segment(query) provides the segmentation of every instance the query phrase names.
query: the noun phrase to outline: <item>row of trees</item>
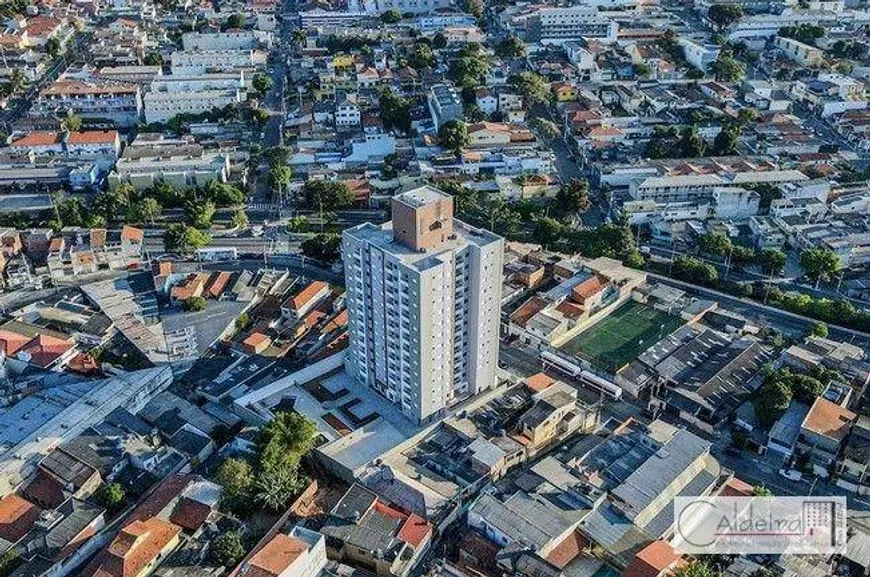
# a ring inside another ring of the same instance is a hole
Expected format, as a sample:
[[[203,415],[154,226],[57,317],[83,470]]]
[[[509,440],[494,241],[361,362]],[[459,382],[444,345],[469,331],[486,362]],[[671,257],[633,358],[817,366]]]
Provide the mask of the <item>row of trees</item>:
[[[695,158],[709,155],[718,156],[731,155],[737,153],[737,146],[740,135],[745,126],[757,119],[757,114],[754,110],[746,108],[739,111],[737,118],[724,121],[722,127],[710,146],[699,132],[697,125],[693,124],[685,127],[680,131],[676,126],[670,125],[666,126],[658,125],[653,128],[653,132],[645,150],[645,155],[651,158]]]
[[[746,246],[734,244],[726,235],[719,233],[709,233],[699,238],[698,247],[701,252],[710,255],[729,259],[734,268],[741,268],[753,265],[759,265],[765,275],[778,276],[782,271],[787,261],[787,255],[782,251],[777,249],[769,248],[758,251]]]

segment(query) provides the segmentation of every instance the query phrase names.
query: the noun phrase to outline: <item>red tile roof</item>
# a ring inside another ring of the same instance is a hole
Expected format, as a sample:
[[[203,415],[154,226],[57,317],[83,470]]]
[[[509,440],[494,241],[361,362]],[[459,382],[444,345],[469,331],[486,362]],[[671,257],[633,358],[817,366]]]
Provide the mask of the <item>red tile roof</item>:
[[[573,288],[572,293],[577,302],[584,303],[586,299],[604,290],[608,280],[596,274],[580,283]]]
[[[135,577],[141,574],[178,536],[181,530],[178,526],[155,517],[142,521],[137,520],[124,527],[115,538],[106,550],[102,551],[85,570],[85,574],[94,577]]]
[[[408,517],[400,529],[397,535],[398,539],[413,546],[415,550],[419,550],[422,544],[430,538],[432,531],[432,525],[427,521],[421,517],[412,513]]]
[[[556,380],[542,372],[530,376],[525,379],[526,387],[535,392],[540,392],[550,387]]]
[[[837,404],[820,397],[814,402],[801,427],[817,434],[840,441],[844,439],[849,430],[850,424],[856,420],[856,414]]]
[[[288,299],[288,303],[291,308],[296,311],[305,306],[322,291],[328,288],[328,284],[323,281],[313,281],[298,294]]]
[[[211,507],[205,504],[186,497],[182,497],[169,519],[173,523],[191,531],[195,531],[201,527],[208,518],[212,511]]]
[[[533,296],[515,311],[510,316],[511,321],[524,328],[527,322],[536,314],[542,310],[547,306],[547,302],[537,296]]]
[[[141,243],[144,238],[144,230],[134,227],[125,225],[122,229],[121,235],[123,239],[127,240],[131,242]]]
[[[308,549],[307,545],[301,540],[279,532],[261,549],[246,562],[247,569],[244,573],[245,577],[276,577],[284,571],[301,555]]]
[[[727,482],[722,488],[718,496],[729,497],[750,496],[754,496],[754,489],[752,486],[738,478],[734,477]]]
[[[68,144],[76,145],[89,144],[113,144],[118,138],[118,132],[114,130],[108,131],[89,131],[73,132],[68,135],[67,140]]]
[[[12,493],[0,499],[0,538],[15,544],[32,529],[40,514],[40,508],[16,494]]]
[[[6,356],[13,356],[32,339],[31,338],[20,334],[5,330],[0,330],[0,348],[4,351]]]
[[[62,356],[73,348],[75,344],[69,340],[63,340],[47,335],[39,334],[20,350],[18,354],[25,353],[30,356],[28,362],[33,365],[41,367],[47,367],[56,361]]]
[[[658,540],[653,542],[638,553],[623,574],[623,577],[657,577],[663,574],[669,574],[664,572],[676,567],[681,561],[681,555],[666,541]]]
[[[54,131],[33,131],[18,139],[12,142],[10,146],[19,147],[24,147],[47,146],[61,143],[61,133]]]
[[[589,546],[589,542],[577,531],[573,531],[547,555],[546,560],[559,569],[563,569],[575,558],[580,554],[582,550]]]

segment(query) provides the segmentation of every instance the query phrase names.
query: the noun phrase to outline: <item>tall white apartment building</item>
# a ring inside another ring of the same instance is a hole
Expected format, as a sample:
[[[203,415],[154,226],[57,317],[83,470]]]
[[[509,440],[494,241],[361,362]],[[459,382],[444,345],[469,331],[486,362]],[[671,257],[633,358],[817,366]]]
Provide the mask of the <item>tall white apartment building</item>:
[[[496,379],[504,239],[486,230],[477,229],[453,218],[453,198],[433,187],[423,186],[395,196],[392,205],[392,221],[379,226],[369,222],[344,231],[342,248],[346,280],[350,343],[346,364],[348,373],[396,405],[410,419],[425,424],[457,401],[494,386]]]

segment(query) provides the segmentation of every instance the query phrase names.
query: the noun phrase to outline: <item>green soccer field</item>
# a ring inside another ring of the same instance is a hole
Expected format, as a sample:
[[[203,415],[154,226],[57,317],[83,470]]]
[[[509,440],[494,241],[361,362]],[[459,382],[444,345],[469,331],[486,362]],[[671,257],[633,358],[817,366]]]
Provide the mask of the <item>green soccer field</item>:
[[[629,301],[602,320],[588,328],[561,347],[562,351],[582,358],[612,373],[634,360],[648,348],[680,327],[684,323],[681,319],[634,301]]]

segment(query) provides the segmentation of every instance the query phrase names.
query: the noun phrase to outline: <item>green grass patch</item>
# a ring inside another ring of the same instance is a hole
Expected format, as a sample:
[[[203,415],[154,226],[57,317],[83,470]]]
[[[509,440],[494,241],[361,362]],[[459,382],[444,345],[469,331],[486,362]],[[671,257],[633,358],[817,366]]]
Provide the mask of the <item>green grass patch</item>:
[[[634,360],[648,348],[684,324],[682,319],[632,300],[621,306],[605,318],[585,330],[562,346],[562,351],[584,359],[609,372],[613,373]]]

